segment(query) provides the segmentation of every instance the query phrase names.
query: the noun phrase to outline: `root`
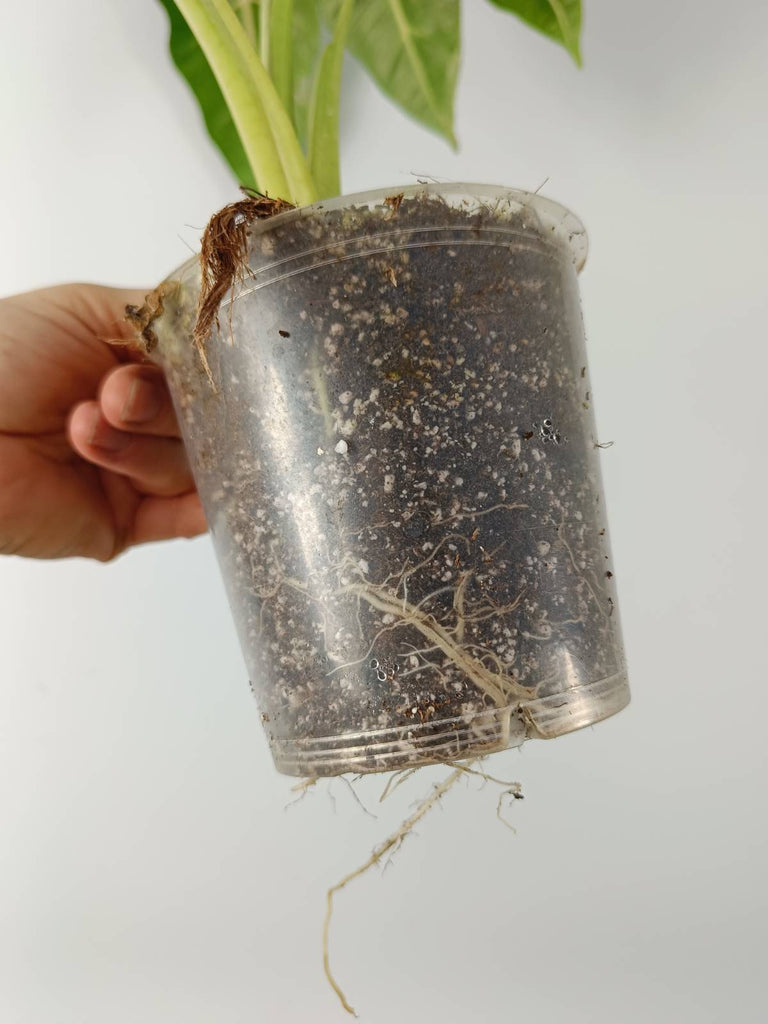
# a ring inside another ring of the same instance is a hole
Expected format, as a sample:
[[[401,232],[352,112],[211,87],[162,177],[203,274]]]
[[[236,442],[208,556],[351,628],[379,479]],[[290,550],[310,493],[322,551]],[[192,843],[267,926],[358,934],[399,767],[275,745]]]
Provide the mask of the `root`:
[[[393,216],[396,214],[399,209],[404,197],[404,193],[401,193],[389,196],[384,199],[384,204],[389,207]]]
[[[486,597],[486,602],[491,606],[489,610],[481,609],[472,613],[465,614],[464,618],[466,622],[481,622],[492,617],[501,617],[517,609],[525,593],[525,586],[514,600],[510,603],[506,605],[499,605],[493,601],[490,597]]]
[[[455,637],[458,642],[463,642],[464,638],[465,622],[466,622],[464,608],[464,592],[468,582],[472,574],[472,570],[461,575],[460,581],[454,592],[453,607],[457,617],[457,624],[455,632]]]
[[[431,616],[421,612],[414,606],[391,596],[386,592],[365,584],[352,584],[343,588],[342,592],[361,596],[367,603],[378,610],[392,615],[403,622],[413,626],[430,642],[440,648],[455,665],[487,696],[499,707],[506,707],[510,696],[520,689],[510,676],[493,673],[471,656],[456,641],[450,633]]]
[[[455,533],[450,533],[443,536],[436,546],[434,546],[426,557],[416,565],[412,566],[407,562],[404,568],[400,571],[396,573],[392,573],[386,577],[382,584],[385,585],[395,578],[398,582],[395,592],[402,586],[407,595],[407,580],[413,575],[431,563],[443,546],[451,541],[460,541],[466,545],[469,552],[469,540],[461,534]]]
[[[456,764],[462,772],[480,777],[485,782],[490,782],[503,787],[499,795],[496,808],[496,818],[507,828],[516,834],[516,828],[502,815],[504,797],[512,797],[515,801],[524,799],[521,784],[499,779],[485,772],[466,765]]]
[[[590,593],[597,605],[601,615],[609,618],[612,613],[612,609],[608,613],[604,610],[602,602],[595,589],[586,574],[582,572],[577,564],[572,548],[564,536],[564,522],[561,523],[556,529],[559,540],[567,552],[574,574],[584,582]]]
[[[299,795],[283,807],[286,811],[291,807],[301,802],[307,795],[310,789],[316,785],[318,781],[318,777],[310,777],[291,787],[291,792],[298,792]]]
[[[334,896],[351,882],[367,872],[389,855],[384,863],[385,867],[389,864],[393,855],[412,832],[417,823],[434,807],[462,776],[471,775],[502,787],[497,804],[496,815],[500,822],[514,832],[514,827],[502,815],[504,797],[511,797],[517,800],[524,799],[520,783],[497,778],[474,766],[480,762],[476,760],[448,763],[453,770],[441,783],[434,786],[431,793],[420,802],[413,813],[401,824],[399,828],[374,850],[370,857],[359,867],[345,876],[327,891],[327,906],[323,929],[323,963],[325,976],[347,1013],[358,1016],[331,971],[329,955],[329,934],[334,904]],[[392,773],[379,799],[383,801],[392,792],[416,773],[422,771],[423,765],[399,770]]]
[[[211,218],[203,233],[200,256],[201,288],[192,338],[206,376],[212,387],[216,390],[205,347],[214,324],[219,327],[219,305],[235,282],[242,282],[248,270],[248,231],[254,220],[270,217],[293,208],[291,204],[279,199],[272,199],[243,187],[246,198],[225,207]],[[142,306],[127,305],[125,309],[125,319],[136,331],[138,348],[145,354],[149,354],[158,343],[153,324],[162,313],[164,298],[178,288],[178,282],[165,281],[147,295]]]
[[[368,816],[376,820],[377,816],[370,811],[365,805],[355,790],[353,785],[346,775],[342,775],[338,777],[343,781],[348,788],[354,800],[364,813]]]
[[[491,775],[481,770],[473,768],[469,765],[455,764],[463,773],[473,775],[482,779],[486,782],[490,782],[503,787],[507,790],[515,790],[520,791],[520,783],[506,780],[502,780]]]
[[[530,506],[520,503],[499,503],[489,508],[481,510],[462,510],[443,519],[437,518],[433,520],[433,525],[442,525],[456,521],[462,521],[466,519],[473,521],[500,509],[511,510],[521,510],[526,509]]]
[[[463,766],[454,769],[443,782],[435,786],[430,795],[420,802],[417,808],[387,840],[376,848],[364,864],[344,877],[327,891],[327,906],[323,929],[323,964],[325,976],[336,994],[345,1010],[353,1016],[357,1016],[331,971],[329,955],[329,933],[333,910],[333,902],[335,894],[380,862],[385,855],[401,844],[404,839],[427,813],[454,785],[466,770]]]
[[[502,815],[503,805],[503,801],[506,796],[510,796],[516,800],[524,799],[519,783],[513,783],[511,787],[501,792],[497,801],[496,816],[499,821],[506,827],[510,829],[514,834],[518,830]]]
[[[212,379],[205,351],[205,346],[214,325],[219,326],[219,310],[221,303],[235,282],[242,282],[248,271],[248,232],[253,220],[267,218],[293,208],[290,204],[280,199],[273,199],[247,189],[242,189],[246,197],[225,207],[211,218],[203,233],[200,257],[201,275],[201,289],[193,335],[193,340],[209,379]]]
[[[291,792],[296,792],[305,793],[310,788],[317,784],[319,778],[314,776],[305,779],[291,787]]]
[[[379,802],[383,802],[387,797],[391,793],[415,773],[420,770],[424,766],[418,766],[399,770],[392,773],[386,784],[385,788],[379,798]]]
[[[423,656],[426,652],[439,650],[498,708],[507,708],[512,700],[530,700],[531,691],[519,685],[499,656],[485,646],[466,641],[467,626],[494,616],[502,617],[517,608],[523,596],[523,590],[508,604],[500,605],[489,598],[481,606],[467,611],[466,591],[474,571],[462,572],[457,585],[439,588],[424,597],[416,604],[408,602],[407,579],[431,560],[448,537],[445,537],[422,563],[413,567],[407,565],[397,576],[390,574],[382,584],[371,583],[357,564],[347,555],[331,569],[341,575],[346,568],[357,576],[360,582],[343,584],[322,599],[311,594],[308,587],[292,577],[281,576],[278,586],[290,587],[318,605],[325,619],[325,633],[329,613],[327,597],[356,599],[358,605],[362,601],[393,620],[380,627],[363,654],[336,666],[328,672],[328,676],[364,662],[373,650],[383,634],[407,626],[415,628],[428,643],[420,651],[413,647],[413,653]],[[454,590],[451,613],[457,621],[449,626],[423,608],[434,596]],[[424,665],[428,665],[443,677],[440,667],[424,659]],[[489,658],[495,670],[484,664]],[[403,598],[397,595],[402,586]]]
[[[404,679],[413,674],[421,672],[426,668],[432,669],[444,685],[448,681],[445,673],[443,667],[428,659],[425,655],[435,649],[434,647],[430,648],[417,649],[409,644],[404,645],[412,648],[412,654],[421,659],[417,666],[399,674],[399,678]]]
[[[156,346],[158,340],[153,328],[154,322],[162,315],[164,299],[170,294],[178,289],[178,282],[165,281],[147,295],[142,306],[126,305],[124,313],[124,320],[136,331],[136,339],[133,343],[117,342],[110,342],[114,344],[133,344],[141,350],[143,354],[148,355]]]

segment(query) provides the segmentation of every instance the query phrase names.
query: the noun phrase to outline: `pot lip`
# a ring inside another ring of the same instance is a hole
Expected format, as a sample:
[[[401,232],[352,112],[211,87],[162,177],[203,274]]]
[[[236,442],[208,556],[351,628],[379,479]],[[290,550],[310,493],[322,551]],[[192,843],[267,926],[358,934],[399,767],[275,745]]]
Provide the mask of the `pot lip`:
[[[588,255],[588,236],[581,219],[564,205],[539,193],[497,185],[459,182],[431,183],[420,182],[416,184],[372,189],[321,200],[309,205],[293,208],[269,218],[252,223],[249,230],[252,238],[295,220],[339,209],[361,207],[391,209],[386,201],[398,197],[443,197],[452,199],[456,205],[463,200],[467,205],[491,203],[502,213],[505,207],[510,212],[528,211],[533,219],[528,226],[537,232],[542,240],[566,252],[577,273],[583,269]],[[200,263],[199,252],[182,263],[167,280],[185,280],[198,274]]]
[[[477,205],[492,203],[498,213],[528,211],[532,217],[530,227],[538,231],[542,239],[563,247],[568,253],[577,273],[583,269],[588,253],[588,236],[581,219],[564,205],[539,193],[499,185],[461,182],[430,183],[420,182],[415,184],[365,190],[318,201],[309,205],[288,210],[266,220],[255,222],[251,228],[251,235],[256,236],[296,219],[308,217],[318,213],[346,208],[388,206],[387,201],[399,197],[440,197],[450,199],[452,205]]]

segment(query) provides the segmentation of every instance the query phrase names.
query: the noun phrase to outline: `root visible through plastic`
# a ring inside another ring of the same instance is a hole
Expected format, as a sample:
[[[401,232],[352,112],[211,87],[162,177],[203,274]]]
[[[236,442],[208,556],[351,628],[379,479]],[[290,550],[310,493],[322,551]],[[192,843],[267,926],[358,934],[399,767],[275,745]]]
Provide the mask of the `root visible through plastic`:
[[[473,767],[477,760],[452,764],[453,770],[441,783],[434,785],[432,791],[421,801],[416,809],[383,843],[376,847],[368,859],[359,867],[345,876],[327,890],[327,903],[322,936],[323,967],[326,978],[338,997],[344,1009],[353,1016],[357,1015],[331,970],[329,948],[329,935],[334,906],[334,896],[351,882],[369,871],[389,853],[398,848],[417,824],[448,792],[463,775],[473,775],[503,787],[497,806],[497,818],[514,832],[514,827],[501,816],[502,799],[509,794],[516,799],[522,799],[520,783],[503,781]],[[393,773],[380,798],[381,802],[401,784],[423,767],[416,767]],[[311,786],[315,780],[308,780]]]
[[[342,592],[356,595],[378,610],[396,617],[403,624],[412,625],[432,644],[439,649],[485,694],[499,707],[506,706],[511,695],[521,691],[519,695],[528,697],[528,693],[518,686],[512,678],[502,672],[493,673],[480,661],[469,654],[433,616],[424,613],[406,601],[392,597],[383,590],[367,584],[350,584]],[[458,628],[463,634],[464,616],[460,615]]]
[[[362,655],[331,670],[336,672],[364,662],[383,633],[407,626],[415,628],[428,644],[423,650],[414,649],[412,653],[440,674],[440,668],[424,657],[430,651],[439,651],[499,709],[509,708],[511,702],[531,700],[531,692],[517,682],[499,656],[487,646],[466,640],[467,626],[491,618],[502,619],[517,608],[523,596],[522,590],[509,604],[499,605],[486,596],[482,602],[467,603],[465,592],[474,570],[463,572],[458,582],[431,592],[415,604],[408,600],[408,584],[411,577],[433,560],[444,544],[453,537],[469,545],[469,539],[457,534],[450,534],[445,536],[422,562],[414,566],[406,565],[399,573],[391,574],[379,584],[370,581],[357,563],[347,556],[333,568],[341,574],[346,570],[358,577],[359,582],[344,583],[322,599],[311,594],[307,583],[282,575],[271,592],[259,596],[265,601],[274,596],[281,586],[286,586],[302,594],[319,605],[324,617],[323,633],[329,635],[328,621],[331,611],[327,598],[353,597],[358,603],[362,601],[392,620],[381,627]],[[440,621],[423,606],[440,594],[453,591],[450,615],[456,621],[450,624]],[[491,661],[492,669],[485,663]]]

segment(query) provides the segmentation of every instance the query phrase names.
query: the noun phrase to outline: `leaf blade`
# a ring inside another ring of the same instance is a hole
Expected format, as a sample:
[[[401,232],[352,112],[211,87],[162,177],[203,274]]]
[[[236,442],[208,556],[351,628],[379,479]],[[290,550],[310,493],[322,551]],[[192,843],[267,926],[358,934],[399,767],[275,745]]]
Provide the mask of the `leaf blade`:
[[[493,5],[514,14],[529,25],[562,45],[573,58],[577,66],[581,67],[580,38],[582,14],[581,9],[581,0],[489,0]]]
[[[459,0],[357,0],[350,27],[348,46],[353,55],[364,65],[383,92],[413,118],[444,137],[454,146],[456,142],[453,127],[454,97],[460,57]],[[338,11],[340,0],[322,0],[324,18],[331,22]]]

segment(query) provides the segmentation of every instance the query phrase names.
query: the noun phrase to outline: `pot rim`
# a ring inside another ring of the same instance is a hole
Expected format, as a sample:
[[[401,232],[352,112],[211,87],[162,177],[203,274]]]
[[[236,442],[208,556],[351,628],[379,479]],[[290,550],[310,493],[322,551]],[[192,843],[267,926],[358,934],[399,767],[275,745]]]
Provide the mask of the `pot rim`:
[[[249,231],[252,238],[298,219],[338,209],[367,207],[371,209],[387,205],[385,200],[401,196],[406,197],[433,196],[453,199],[456,206],[462,201],[469,206],[485,203],[495,204],[495,212],[503,213],[505,208],[509,212],[529,211],[534,218],[529,227],[537,230],[542,240],[560,247],[567,252],[577,273],[583,269],[587,258],[589,245],[587,232],[580,218],[564,205],[539,193],[495,185],[456,182],[438,183],[420,183],[367,190],[322,200],[306,206],[294,208],[263,220],[252,222]],[[186,280],[198,270],[200,263],[200,252],[187,259],[168,276],[167,280]]]
[[[367,207],[371,209],[386,205],[386,200],[395,197],[429,197],[434,196],[451,200],[450,205],[470,207],[489,203],[494,205],[488,211],[496,213],[529,211],[534,219],[529,226],[539,231],[543,240],[558,244],[567,250],[577,272],[582,270],[588,254],[588,236],[582,220],[564,205],[539,193],[499,185],[459,182],[431,183],[420,182],[416,184],[372,189],[338,196],[286,211],[264,220],[253,223],[249,232],[254,237],[295,220],[310,217],[314,214],[346,208]]]

